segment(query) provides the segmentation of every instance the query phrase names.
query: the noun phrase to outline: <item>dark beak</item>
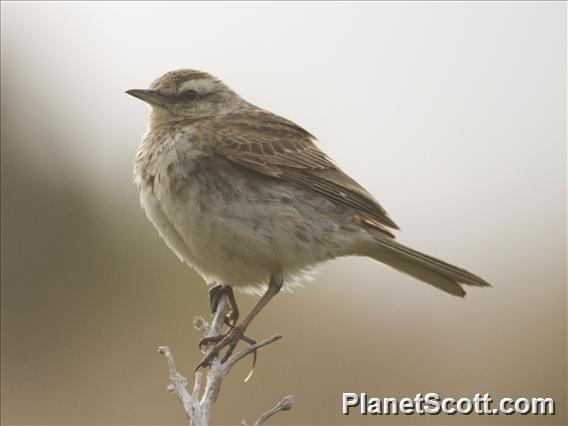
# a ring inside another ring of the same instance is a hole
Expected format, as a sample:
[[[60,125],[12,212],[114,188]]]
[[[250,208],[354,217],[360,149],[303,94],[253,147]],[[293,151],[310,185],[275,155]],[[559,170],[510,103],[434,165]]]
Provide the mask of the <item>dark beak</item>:
[[[143,101],[153,105],[165,106],[167,103],[167,99],[162,95],[152,90],[138,89],[133,89],[125,91],[126,93]]]

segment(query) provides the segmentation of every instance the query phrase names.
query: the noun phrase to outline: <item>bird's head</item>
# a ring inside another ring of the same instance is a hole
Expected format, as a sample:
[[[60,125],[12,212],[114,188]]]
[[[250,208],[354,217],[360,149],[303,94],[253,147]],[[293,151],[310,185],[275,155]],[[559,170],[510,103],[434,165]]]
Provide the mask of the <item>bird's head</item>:
[[[221,116],[238,108],[244,101],[231,89],[216,77],[204,72],[188,69],[181,69],[166,73],[152,83],[148,89],[130,89],[126,93],[142,100],[150,105],[150,128],[166,123],[184,120],[190,118],[205,118]]]

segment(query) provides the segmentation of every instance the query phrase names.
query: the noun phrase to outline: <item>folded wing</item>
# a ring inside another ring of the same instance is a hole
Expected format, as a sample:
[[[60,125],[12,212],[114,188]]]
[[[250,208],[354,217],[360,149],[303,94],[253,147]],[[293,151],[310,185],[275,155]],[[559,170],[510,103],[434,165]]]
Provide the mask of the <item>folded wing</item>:
[[[351,207],[358,214],[362,221],[390,236],[394,237],[388,228],[400,229],[375,199],[364,188],[343,172],[316,146],[314,136],[294,123],[281,117],[260,109],[256,109],[225,117],[218,125],[212,124],[211,133],[216,140],[215,152],[230,161],[262,174],[283,180],[307,190],[317,192],[331,201]]]

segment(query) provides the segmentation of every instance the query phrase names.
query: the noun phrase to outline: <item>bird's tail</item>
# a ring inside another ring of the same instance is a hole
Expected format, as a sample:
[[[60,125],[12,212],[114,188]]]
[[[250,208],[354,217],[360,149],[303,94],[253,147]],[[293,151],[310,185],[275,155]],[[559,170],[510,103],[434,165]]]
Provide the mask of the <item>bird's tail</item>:
[[[380,238],[373,241],[372,245],[368,246],[363,254],[378,261],[386,264],[402,272],[410,275],[437,288],[453,295],[464,297],[466,293],[460,284],[483,287],[490,287],[490,284],[481,278],[464,269],[452,265],[428,255],[419,252],[401,244],[390,238]]]

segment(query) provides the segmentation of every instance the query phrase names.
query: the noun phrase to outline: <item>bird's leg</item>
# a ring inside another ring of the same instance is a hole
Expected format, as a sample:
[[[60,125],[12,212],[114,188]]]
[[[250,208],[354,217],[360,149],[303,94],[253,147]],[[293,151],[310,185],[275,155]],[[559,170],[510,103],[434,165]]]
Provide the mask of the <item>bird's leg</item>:
[[[213,287],[209,290],[210,304],[210,309],[212,314],[215,314],[220,300],[223,295],[226,295],[230,305],[231,311],[227,318],[230,321],[232,321],[232,324],[226,324],[230,326],[234,327],[239,316],[239,311],[233,291],[231,286],[219,284]]]
[[[225,317],[224,321],[231,329],[235,327],[236,322],[239,317],[239,311],[233,291],[231,286],[219,284],[214,286],[209,290],[210,304],[210,309],[212,314],[216,313],[220,301],[223,296],[226,295],[231,309],[230,314]],[[214,343],[220,342],[228,333],[222,333],[216,336],[206,337],[200,340],[199,345],[200,350],[204,346]],[[244,335],[243,334],[242,340],[250,344],[255,344],[256,342],[252,339]]]
[[[240,314],[232,288],[232,287],[227,286],[226,296],[230,305],[231,311],[227,318],[232,324],[228,324],[231,328],[235,326]]]
[[[256,305],[252,309],[238,326],[233,327],[209,352],[196,367],[195,371],[202,367],[208,366],[212,360],[216,357],[223,348],[228,347],[227,352],[221,362],[224,363],[232,353],[240,340],[248,341],[250,338],[245,337],[244,332],[252,321],[264,307],[281,289],[283,285],[283,278],[279,275],[273,275],[269,282],[268,289]]]

